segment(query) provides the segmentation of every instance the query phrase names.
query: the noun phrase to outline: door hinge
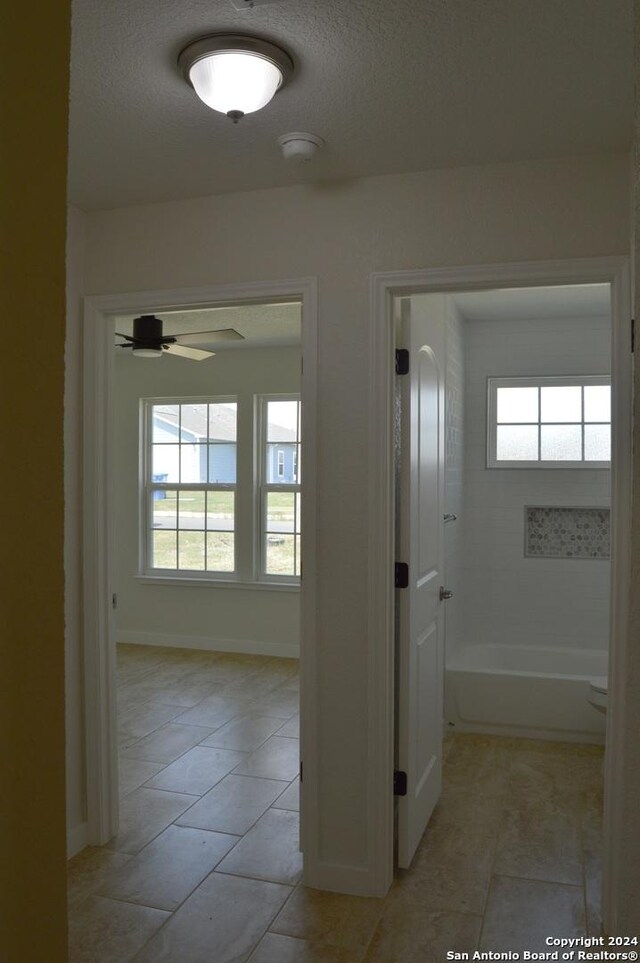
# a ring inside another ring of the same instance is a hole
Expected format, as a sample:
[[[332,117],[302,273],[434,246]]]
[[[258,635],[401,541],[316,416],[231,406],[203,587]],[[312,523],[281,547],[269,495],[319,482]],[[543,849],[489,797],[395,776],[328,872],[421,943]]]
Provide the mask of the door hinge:
[[[634,353],[635,347],[635,319],[631,319],[631,353]]]
[[[302,760],[300,761],[299,774],[300,781],[302,784],[303,778],[303,764]]]
[[[117,609],[117,601],[118,603],[117,593],[113,593],[112,596],[112,607],[114,610]]]
[[[396,562],[394,575],[395,585],[397,589],[407,588],[409,584],[409,568],[407,563],[400,562]]]
[[[395,371],[396,375],[406,375],[409,371],[409,351],[406,349],[396,349],[395,356]]]
[[[393,794],[396,796],[407,796],[407,773],[404,771],[394,771],[393,778]]]

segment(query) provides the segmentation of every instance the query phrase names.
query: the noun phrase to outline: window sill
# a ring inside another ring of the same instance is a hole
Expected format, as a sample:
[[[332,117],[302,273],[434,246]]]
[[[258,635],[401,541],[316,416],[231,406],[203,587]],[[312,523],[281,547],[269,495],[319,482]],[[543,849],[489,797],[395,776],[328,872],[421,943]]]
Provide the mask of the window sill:
[[[212,587],[216,588],[280,592],[300,592],[300,582],[270,581],[253,581],[249,580],[243,581],[236,579],[220,579],[189,577],[178,577],[143,574],[135,576],[135,580],[144,584],[186,587]]]

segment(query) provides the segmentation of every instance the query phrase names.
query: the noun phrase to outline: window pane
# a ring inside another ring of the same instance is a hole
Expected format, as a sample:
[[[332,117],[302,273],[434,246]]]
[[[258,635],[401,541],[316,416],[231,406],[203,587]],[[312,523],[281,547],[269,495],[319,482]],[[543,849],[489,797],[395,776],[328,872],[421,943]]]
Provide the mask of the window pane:
[[[155,443],[169,443],[178,441],[179,427],[179,405],[154,405],[152,408],[152,441]]]
[[[179,502],[179,528],[182,530],[203,530],[205,527],[205,492],[199,491],[181,491],[178,496]]]
[[[301,539],[298,534],[295,539],[296,543],[296,557],[295,572],[296,576],[301,576],[301,554],[300,556],[301,548]]]
[[[153,531],[153,553],[152,568],[172,569],[176,569],[176,559],[177,533],[174,531]]]
[[[546,425],[541,427],[541,460],[558,461],[580,461],[582,457],[582,428],[578,425]]]
[[[210,571],[229,572],[233,572],[235,568],[234,547],[234,532],[215,531],[217,532],[207,532],[207,569]]]
[[[208,437],[210,441],[221,442],[231,442],[235,443],[237,440],[237,402],[230,403],[217,403],[209,405],[209,422]]]
[[[585,425],[584,452],[584,457],[585,461],[610,461],[611,457],[611,430],[610,425]]]
[[[184,531],[180,530],[178,537],[178,568],[182,570],[204,570],[204,532],[196,531]]]
[[[582,390],[580,386],[562,386],[560,387],[541,387],[541,422],[582,422]]]
[[[235,441],[229,441],[227,442],[217,442],[209,445],[209,481],[214,484],[235,484],[236,480],[236,445]]]
[[[611,415],[611,389],[609,385],[603,385],[599,386],[585,386],[584,391],[584,418],[586,422],[595,421],[602,422],[606,422],[610,421]]]
[[[163,445],[165,444],[154,444],[152,452],[152,481],[157,482],[179,482],[179,445],[175,444]]]
[[[520,423],[538,422],[538,389],[534,387],[526,387],[510,388],[498,387],[497,392],[497,423],[509,422]]]
[[[152,506],[153,520],[152,524],[154,529],[175,529],[177,520],[177,491],[161,489],[152,491]]]
[[[220,531],[231,532],[234,530],[235,492],[219,491],[215,491],[207,493],[207,529],[211,531],[215,530]]]
[[[207,436],[207,404],[197,404],[183,403],[180,407],[180,414],[181,418],[180,427],[180,439],[183,444],[192,444],[205,441]]]
[[[282,534],[268,534],[266,538],[266,574],[295,575],[294,554],[294,536]]]
[[[267,401],[267,441],[272,442],[290,441],[295,442],[297,437],[298,407],[298,401]]]
[[[295,529],[297,533],[301,533],[301,494],[298,493],[296,496],[296,525]]]
[[[180,447],[180,463],[181,475],[180,479],[182,483],[205,483],[207,480],[207,447],[205,444],[182,444]]]
[[[497,450],[496,457],[498,461],[538,461],[538,430],[537,426],[520,425],[512,426],[499,425],[497,429]]]
[[[270,492],[267,496],[267,508],[266,531],[273,533],[293,533],[294,529],[294,516],[296,495],[294,493],[280,492]]]

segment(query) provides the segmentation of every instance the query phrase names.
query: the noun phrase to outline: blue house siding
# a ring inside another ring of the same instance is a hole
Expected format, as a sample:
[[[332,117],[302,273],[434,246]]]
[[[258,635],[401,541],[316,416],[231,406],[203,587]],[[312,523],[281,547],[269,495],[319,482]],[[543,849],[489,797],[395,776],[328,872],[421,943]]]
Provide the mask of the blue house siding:
[[[267,476],[266,480],[268,484],[296,484],[298,480],[294,473],[294,458],[296,446],[294,443],[282,442],[274,442],[267,445]],[[283,474],[278,475],[279,453],[282,453],[283,467]]]
[[[209,453],[209,475],[208,479],[210,483],[227,484],[236,484],[236,444],[232,442],[211,444],[208,449]],[[206,460],[206,445],[201,456]]]

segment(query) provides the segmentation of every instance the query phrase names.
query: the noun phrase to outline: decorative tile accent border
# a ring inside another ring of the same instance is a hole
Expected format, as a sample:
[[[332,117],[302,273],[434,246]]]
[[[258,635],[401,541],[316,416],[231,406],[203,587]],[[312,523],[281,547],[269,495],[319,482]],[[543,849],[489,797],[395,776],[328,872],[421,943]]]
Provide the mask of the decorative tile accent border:
[[[560,507],[525,507],[525,557],[610,559],[610,510],[606,508]]]

